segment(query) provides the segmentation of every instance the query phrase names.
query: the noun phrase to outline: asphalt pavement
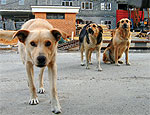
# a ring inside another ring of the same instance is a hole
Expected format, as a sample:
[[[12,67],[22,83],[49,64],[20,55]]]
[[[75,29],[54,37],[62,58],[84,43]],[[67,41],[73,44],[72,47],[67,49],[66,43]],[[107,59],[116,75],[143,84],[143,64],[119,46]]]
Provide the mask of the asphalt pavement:
[[[93,64],[91,65],[89,70],[85,70],[85,66],[80,66],[80,55],[79,51],[75,51],[67,53],[58,52],[57,60],[58,70],[58,75],[57,86],[60,103],[62,107],[62,115],[150,115],[150,53],[129,53],[129,61],[131,62],[131,66],[127,66],[124,64],[120,66],[110,65],[104,64],[102,61],[102,54],[101,57],[101,66],[104,71],[98,72],[96,66],[96,57],[94,53],[92,56],[92,60]],[[47,68],[44,74],[44,85],[46,90],[45,94],[37,94],[40,102],[38,105],[28,105],[29,97],[29,90],[27,82],[27,78],[26,74],[25,67],[22,63],[18,54],[14,51],[2,51],[1,49],[0,54],[0,115],[52,115],[50,107],[51,107],[50,101],[49,90],[49,84],[47,74]],[[38,78],[39,68],[35,68],[35,84],[38,89]],[[124,55],[122,59],[124,62]]]

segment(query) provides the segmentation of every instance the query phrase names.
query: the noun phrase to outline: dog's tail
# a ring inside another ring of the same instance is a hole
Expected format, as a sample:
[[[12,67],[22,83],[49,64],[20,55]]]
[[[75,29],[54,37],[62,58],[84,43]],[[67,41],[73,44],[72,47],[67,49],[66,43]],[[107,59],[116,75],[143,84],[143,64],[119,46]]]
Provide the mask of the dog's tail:
[[[85,25],[81,31],[79,35],[79,42],[82,43],[87,32],[86,30],[87,26],[88,26],[92,23],[89,23]]]
[[[87,29],[87,25],[88,26],[93,22],[89,22],[91,23],[86,24],[81,31],[79,35],[79,49],[80,49],[82,42],[83,44],[84,38],[86,36],[87,32],[86,27]]]
[[[110,42],[107,46],[107,48],[111,46],[113,41],[113,37]]]
[[[106,63],[106,59],[107,60],[105,52],[103,54],[103,62]]]

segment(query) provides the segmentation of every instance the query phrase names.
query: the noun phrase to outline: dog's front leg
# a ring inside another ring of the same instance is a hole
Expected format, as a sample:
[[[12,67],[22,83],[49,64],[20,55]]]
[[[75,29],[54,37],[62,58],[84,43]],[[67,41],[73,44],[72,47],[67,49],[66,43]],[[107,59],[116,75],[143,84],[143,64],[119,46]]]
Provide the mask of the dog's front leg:
[[[129,46],[125,51],[126,64],[126,65],[130,65],[130,63],[128,59],[129,50]]]
[[[84,66],[85,65],[83,61],[83,55],[84,49],[82,44],[80,49],[81,55],[81,66]]]
[[[43,94],[45,91],[43,84],[43,74],[45,67],[40,69],[39,80],[39,86],[38,93]]]
[[[120,64],[118,62],[118,47],[116,45],[114,48],[115,61],[115,65],[119,66]]]
[[[50,92],[51,98],[51,104],[52,108],[51,106],[52,110],[51,108],[52,112],[57,113],[55,114],[61,113],[61,108],[58,98],[56,85],[57,75],[57,66],[55,62],[48,65],[48,75],[50,83],[50,87],[51,93]]]
[[[89,57],[90,53],[89,55],[89,49],[87,49],[85,50],[86,60],[86,69],[90,69],[89,66]]]
[[[89,51],[89,64],[92,65],[91,57],[92,55],[92,51]]]
[[[29,104],[34,105],[38,104],[39,103],[36,92],[36,89],[34,85],[34,79],[33,81],[34,77],[33,64],[30,62],[26,62],[26,68],[28,79],[29,87],[31,95],[31,99],[29,100]]]
[[[100,48],[98,48],[96,53],[97,61],[98,66],[97,64],[98,70],[98,71],[102,71],[102,69],[100,65],[100,55],[101,51],[100,53]]]

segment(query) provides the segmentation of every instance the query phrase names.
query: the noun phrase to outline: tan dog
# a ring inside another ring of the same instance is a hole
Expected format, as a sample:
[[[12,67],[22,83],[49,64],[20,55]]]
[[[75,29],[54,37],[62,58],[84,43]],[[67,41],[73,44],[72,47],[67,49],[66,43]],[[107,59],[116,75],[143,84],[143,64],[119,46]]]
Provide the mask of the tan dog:
[[[103,33],[102,27],[97,25],[98,24],[92,23],[90,24],[86,24],[88,25],[84,26],[80,33],[79,38],[80,43],[81,59],[81,66],[83,66],[84,65],[83,60],[83,53],[85,49],[86,61],[86,69],[89,69],[89,61],[91,61],[91,53],[95,50],[97,51],[96,55],[97,54],[98,67],[98,71],[101,71],[102,69],[100,65],[100,57],[102,42],[102,31]]]
[[[115,65],[119,65],[123,63],[123,62],[119,60],[122,56],[123,52],[125,52],[126,60],[126,65],[130,65],[128,58],[129,49],[131,40],[130,24],[131,24],[130,20],[126,18],[125,18],[123,19],[122,19],[118,22],[117,27],[117,28],[113,33],[113,38],[105,50],[103,54],[103,59],[104,63],[115,63]]]
[[[3,38],[9,39],[10,36],[13,35],[13,38],[18,37],[19,41],[19,45],[18,49],[21,56],[21,58],[26,67],[28,78],[29,87],[31,95],[31,98],[28,104],[35,105],[39,103],[36,92],[33,79],[34,79],[34,71],[33,67],[34,65],[41,68],[39,76],[39,81],[40,79],[39,85],[40,83],[38,92],[40,93],[44,93],[45,91],[44,87],[43,86],[43,73],[46,66],[48,67],[48,75],[50,83],[51,103],[52,108],[52,112],[56,113],[60,113],[61,111],[61,107],[58,99],[56,86],[57,74],[57,67],[56,62],[57,48],[58,40],[60,40],[60,36],[65,37],[65,34],[63,33],[59,30],[53,27],[50,23],[45,20],[41,19],[33,19],[28,21],[22,26],[21,30],[20,30],[16,32],[14,31],[10,33],[4,32],[3,34],[2,30],[0,34]]]

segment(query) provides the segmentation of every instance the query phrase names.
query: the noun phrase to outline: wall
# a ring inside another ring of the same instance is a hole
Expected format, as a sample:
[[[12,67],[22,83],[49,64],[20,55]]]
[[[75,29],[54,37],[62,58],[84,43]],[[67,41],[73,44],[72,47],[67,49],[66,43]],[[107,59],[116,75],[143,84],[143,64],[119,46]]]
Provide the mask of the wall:
[[[77,19],[82,19],[91,21],[99,23],[102,21],[100,20],[112,20],[112,18],[114,19],[116,16],[117,5],[115,0],[107,0],[107,2],[111,2],[112,4],[111,8],[113,9],[109,10],[101,10],[101,3],[104,2],[105,2],[105,0],[72,0],[73,4],[73,6],[77,6],[80,7],[82,2],[86,2],[87,1],[91,2],[93,1],[93,10],[80,10],[78,14],[77,15]],[[0,9],[3,9],[8,10],[6,9],[13,10],[17,9],[20,10],[31,10],[31,7],[29,6],[40,5],[62,5],[62,1],[65,1],[63,0],[26,0],[24,1],[25,5],[18,5],[18,2],[15,3],[14,0],[6,0],[10,3],[11,3],[13,4],[8,4],[7,6],[5,5],[1,5],[0,3]],[[115,24],[114,20],[113,20],[111,26],[112,24],[112,28],[115,28]],[[86,19],[87,18],[89,19]]]
[[[77,14],[77,19],[81,19],[86,21],[90,20],[89,21],[97,22],[95,23],[101,24],[101,21],[111,21],[111,29],[114,29],[116,26],[116,11],[118,8],[118,6],[115,0],[107,0],[107,2],[111,3],[111,10],[101,10],[101,3],[106,2],[103,0],[96,0],[98,1],[93,1],[93,10],[81,10],[81,8],[79,14]],[[78,4],[78,6],[81,6],[81,3],[84,2],[85,2],[85,0],[81,0]],[[91,0],[87,0],[89,1]]]
[[[32,5],[36,5],[36,0],[24,0],[24,5],[19,5],[19,0],[6,0],[6,4],[2,5],[4,4],[1,4],[1,0],[0,1],[0,10],[30,10]]]
[[[67,33],[67,35],[71,36],[73,30],[74,34],[76,31],[76,26],[75,28],[76,20],[76,14],[67,13],[66,15],[65,13],[65,19],[47,19],[53,26],[54,27],[59,29]],[[34,13],[35,17],[35,18],[39,18],[46,19],[46,13]]]

